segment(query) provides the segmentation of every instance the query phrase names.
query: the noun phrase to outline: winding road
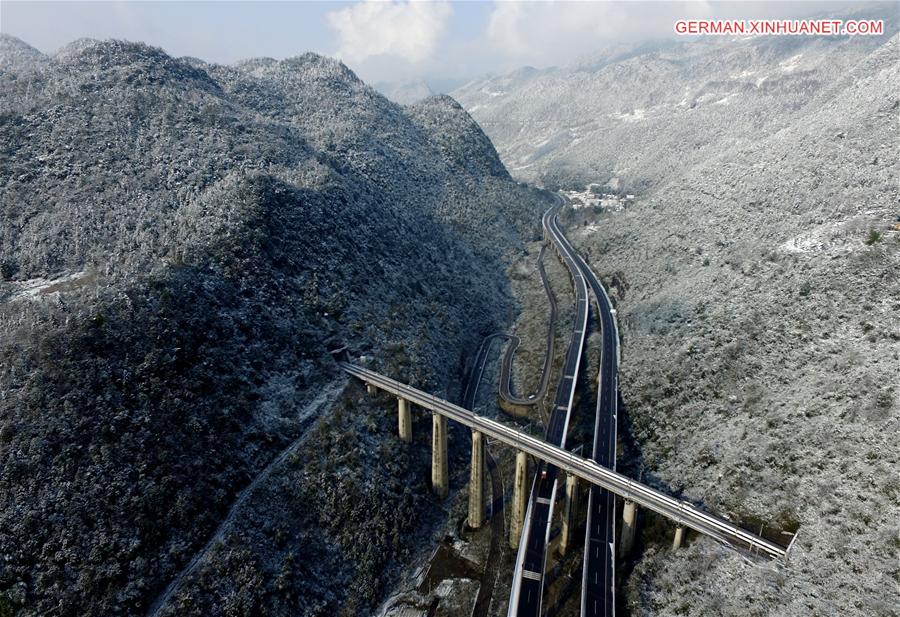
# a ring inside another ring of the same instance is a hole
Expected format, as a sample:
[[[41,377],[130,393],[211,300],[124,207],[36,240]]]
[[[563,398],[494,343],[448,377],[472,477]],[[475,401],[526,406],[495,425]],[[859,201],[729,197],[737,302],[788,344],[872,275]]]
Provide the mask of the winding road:
[[[615,613],[615,530],[616,498],[614,494],[603,487],[591,485],[589,496],[583,568],[581,607],[581,617],[613,617]],[[616,467],[618,380],[618,333],[610,299],[596,275],[582,258],[576,255],[577,265],[589,283],[598,308],[602,337],[592,460],[614,471]]]
[[[551,464],[539,461],[532,488],[516,562],[508,614],[523,617],[539,617],[541,610],[547,549],[551,530],[553,509],[556,500],[558,468]],[[545,442],[564,448],[570,420],[587,328],[589,305],[586,281],[576,261],[574,251],[558,227],[557,213],[560,205],[549,208],[541,221],[545,232],[569,270],[575,292],[576,315],[571,339],[563,365],[554,403],[545,435]]]
[[[551,288],[544,264],[546,244],[541,247],[538,259],[538,266],[544,290],[550,304],[550,312],[548,322],[547,343],[538,391],[527,398],[519,398],[511,393],[511,368],[513,359],[520,342],[519,336],[502,333],[495,333],[484,338],[476,354],[463,397],[463,407],[474,410],[478,387],[481,383],[488,355],[494,341],[506,339],[509,343],[502,360],[498,394],[505,400],[516,405],[531,406],[544,398],[548,387],[554,348],[555,330],[558,312],[557,300]],[[500,566],[504,535],[504,505],[502,479],[495,461],[487,444],[484,449],[486,466],[491,477],[492,498],[490,514],[491,522],[491,542],[484,571],[471,617],[487,617]]]
[[[541,249],[538,259],[538,266],[544,290],[550,304],[546,348],[539,385],[537,392],[525,398],[514,396],[511,391],[511,368],[514,355],[520,343],[519,337],[514,335],[505,335],[511,340],[501,364],[500,389],[499,396],[509,403],[522,406],[531,406],[542,400],[546,394],[549,382],[554,351],[555,335],[555,329],[558,313],[557,300],[550,285],[544,265],[544,257],[547,247],[545,243]]]

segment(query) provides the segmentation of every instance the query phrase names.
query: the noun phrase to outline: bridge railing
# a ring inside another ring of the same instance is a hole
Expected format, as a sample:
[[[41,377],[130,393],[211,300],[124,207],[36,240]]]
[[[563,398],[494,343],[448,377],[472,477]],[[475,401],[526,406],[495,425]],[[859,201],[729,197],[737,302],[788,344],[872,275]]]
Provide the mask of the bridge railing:
[[[599,465],[590,459],[586,459],[505,424],[478,415],[454,404],[365,368],[347,363],[339,363],[342,369],[355,377],[433,412],[480,431],[486,436],[502,442],[550,463],[590,483],[598,485],[624,498],[728,545],[750,548],[776,559],[786,559],[788,549],[722,518],[705,512],[687,502],[679,500]]]

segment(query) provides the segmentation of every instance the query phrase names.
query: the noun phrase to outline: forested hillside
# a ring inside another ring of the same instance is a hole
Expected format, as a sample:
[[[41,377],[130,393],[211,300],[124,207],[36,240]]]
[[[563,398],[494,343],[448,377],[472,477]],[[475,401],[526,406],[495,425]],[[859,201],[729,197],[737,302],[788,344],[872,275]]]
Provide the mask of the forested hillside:
[[[389,467],[369,463],[394,436],[368,406],[320,420],[332,405],[306,407],[324,389],[341,383],[327,350],[346,345],[352,353],[376,358],[375,364],[438,392],[455,391],[463,359],[512,307],[503,272],[506,257],[536,230],[544,199],[512,181],[478,127],[453,100],[435,98],[409,111],[385,100],[339,62],[310,54],[280,62],[263,58],[228,67],[173,57],[143,44],[82,40],[48,57],[12,37],[0,37],[0,532],[0,615],[140,615],[207,541],[241,490],[286,447],[307,448],[307,458],[290,458],[302,478],[267,498],[266,508],[282,507],[288,528],[277,527],[275,514],[247,529],[279,537],[267,559],[246,555],[215,562],[220,589],[188,581],[171,614],[352,614],[377,601],[393,571],[383,566],[403,556],[417,525],[426,524],[430,500],[425,479],[391,485]],[[359,504],[369,503],[367,541],[379,550],[358,554],[360,519],[335,515],[333,499],[353,494]],[[310,453],[343,452],[347,443],[359,444],[354,457],[321,461]],[[293,576],[282,571],[285,558],[295,565]],[[336,410],[355,406],[350,399],[338,401]],[[305,438],[317,421],[330,424]]]

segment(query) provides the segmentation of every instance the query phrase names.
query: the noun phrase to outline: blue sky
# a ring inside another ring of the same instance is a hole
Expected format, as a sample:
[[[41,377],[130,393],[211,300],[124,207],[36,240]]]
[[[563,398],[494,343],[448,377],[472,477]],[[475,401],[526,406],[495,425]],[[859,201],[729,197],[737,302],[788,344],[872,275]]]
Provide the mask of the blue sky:
[[[44,52],[51,52],[76,38],[119,38],[151,43],[176,56],[190,55],[221,64],[258,56],[283,58],[309,51],[340,57],[366,81],[404,81],[421,78],[431,82],[465,79],[528,65],[539,67],[565,64],[610,45],[671,36],[674,20],[687,17],[772,18],[800,16],[847,6],[849,2],[732,2],[718,3],[697,1],[643,2],[230,2],[27,2],[4,0],[0,4],[0,31],[19,37]]]

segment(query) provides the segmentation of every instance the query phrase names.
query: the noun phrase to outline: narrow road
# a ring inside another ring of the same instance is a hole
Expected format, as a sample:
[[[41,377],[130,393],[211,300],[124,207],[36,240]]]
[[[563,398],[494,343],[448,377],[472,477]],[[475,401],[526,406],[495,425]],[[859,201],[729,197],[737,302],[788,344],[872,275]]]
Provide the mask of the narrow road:
[[[302,435],[291,443],[244,488],[237,495],[227,514],[203,548],[195,554],[188,563],[176,576],[150,606],[146,614],[149,617],[155,617],[160,614],[174,594],[178,591],[183,582],[192,574],[200,562],[209,552],[212,546],[223,539],[224,534],[230,527],[241,508],[256,488],[292,453],[299,447],[309,433],[305,430]],[[302,418],[315,418],[319,409],[326,405],[333,405],[342,391],[347,380],[342,378],[324,386],[317,397],[306,406],[300,416]]]
[[[480,580],[479,590],[473,608],[472,617],[487,617],[500,568],[505,533],[504,524],[504,501],[502,479],[488,444],[486,442],[483,447],[487,470],[490,474],[492,498],[490,506],[491,538],[487,559]],[[474,411],[478,388],[482,379],[489,351],[492,343],[506,335],[493,334],[487,337],[481,343],[471,370],[464,395],[463,407]]]
[[[484,448],[486,463],[491,479],[492,497],[490,514],[491,520],[491,542],[487,559],[483,573],[480,580],[480,586],[473,609],[472,617],[487,617],[499,573],[502,558],[505,534],[504,507],[502,478],[496,462],[489,449],[486,442]]]
[[[501,372],[499,382],[499,395],[505,400],[515,405],[531,406],[542,400],[547,392],[554,353],[555,332],[558,313],[558,303],[549,281],[544,264],[547,245],[543,244],[538,257],[538,267],[543,287],[550,306],[545,354],[537,392],[526,398],[517,397],[511,393],[511,367],[515,353],[520,343],[519,336],[502,333],[496,333],[485,337],[476,354],[464,395],[463,406],[468,409],[473,409],[486,362],[492,343],[497,340],[507,340],[509,344],[501,362]],[[491,475],[492,498],[491,507],[491,543],[485,568],[471,617],[487,617],[499,570],[505,534],[502,476],[486,443],[485,448],[486,465]]]
[[[527,406],[533,405],[542,400],[546,394],[548,388],[554,352],[555,332],[558,310],[557,300],[550,285],[544,265],[544,256],[548,245],[544,244],[541,249],[538,259],[538,266],[544,290],[550,305],[546,347],[538,391],[526,398],[517,397],[511,393],[511,368],[514,355],[520,343],[519,336],[510,335],[510,343],[505,354],[501,365],[500,388],[500,396],[508,402],[516,405]]]

